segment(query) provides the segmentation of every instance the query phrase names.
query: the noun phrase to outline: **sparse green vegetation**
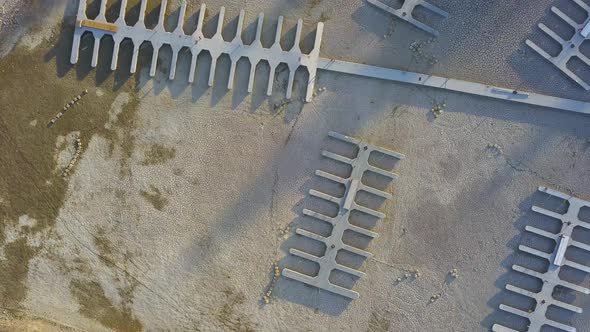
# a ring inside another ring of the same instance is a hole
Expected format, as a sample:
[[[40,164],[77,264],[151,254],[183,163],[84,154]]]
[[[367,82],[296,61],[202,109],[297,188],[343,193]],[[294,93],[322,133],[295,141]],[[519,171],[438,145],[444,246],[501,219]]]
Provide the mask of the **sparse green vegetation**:
[[[219,323],[223,325],[225,329],[233,331],[238,331],[251,332],[255,331],[253,324],[248,317],[245,316],[236,312],[237,307],[245,302],[245,296],[240,292],[236,292],[231,288],[227,287],[222,291],[224,295],[223,305],[220,311],[216,313],[216,317]]]
[[[159,189],[152,185],[150,185],[150,192],[145,191],[141,191],[141,195],[156,209],[161,211],[168,203],[168,200],[162,194]]]
[[[5,259],[0,260],[0,305],[4,310],[8,310],[13,314],[17,312],[21,307],[20,303],[26,296],[27,287],[26,282],[29,269],[28,263],[37,253],[38,249],[29,246],[26,238],[22,237],[3,246],[3,250]]]
[[[373,311],[369,320],[367,332],[386,332],[390,330],[390,328],[391,322],[384,315],[377,312]]]
[[[94,236],[94,243],[99,253],[99,257],[107,266],[111,267],[113,264],[113,246],[111,241],[107,237],[104,228],[99,227],[97,232]]]
[[[325,22],[329,20],[330,19],[330,15],[329,17],[325,12],[322,12],[319,19],[320,22]]]
[[[73,131],[82,131],[82,145],[87,146],[93,135],[101,135],[122,146],[125,156],[130,156],[133,149],[133,140],[128,137],[119,137],[103,127],[108,120],[108,111],[119,92],[127,92],[130,96],[130,101],[121,115],[117,126],[132,126],[135,112],[139,103],[136,92],[135,76],[112,74],[107,66],[100,66],[94,72],[90,66],[88,54],[81,54],[79,64],[74,67],[69,64],[69,56],[73,23],[70,17],[53,33],[54,37],[32,50],[18,46],[0,61],[0,77],[10,77],[10,80],[0,80],[0,104],[4,110],[0,122],[0,171],[3,175],[0,179],[0,243],[3,247],[5,259],[0,262],[0,303],[6,308],[18,308],[26,293],[29,261],[44,249],[28,247],[26,235],[10,243],[5,243],[5,230],[7,226],[17,224],[19,216],[26,214],[38,222],[26,234],[32,236],[41,232],[49,233],[65,200],[67,183],[56,170],[55,145],[57,138]],[[41,125],[32,126],[30,122],[46,123],[74,96],[79,94],[83,87],[88,87],[89,92],[74,110],[68,113],[51,128]],[[97,83],[108,87],[100,97],[94,91]],[[131,134],[132,130],[126,127],[123,132]]]
[[[165,162],[170,159],[174,158],[176,154],[176,150],[173,148],[167,148],[160,144],[152,144],[150,150],[145,153],[144,158],[142,165],[150,165],[161,164]]]
[[[311,8],[315,7],[320,4],[322,0],[309,0],[309,1]]]
[[[95,281],[72,280],[70,284],[70,291],[80,304],[79,312],[86,317],[97,320],[106,327],[110,328],[116,331],[142,331],[142,323],[132,315],[130,308],[126,304],[121,307],[114,304],[111,300],[107,298],[103,289],[99,283]]]

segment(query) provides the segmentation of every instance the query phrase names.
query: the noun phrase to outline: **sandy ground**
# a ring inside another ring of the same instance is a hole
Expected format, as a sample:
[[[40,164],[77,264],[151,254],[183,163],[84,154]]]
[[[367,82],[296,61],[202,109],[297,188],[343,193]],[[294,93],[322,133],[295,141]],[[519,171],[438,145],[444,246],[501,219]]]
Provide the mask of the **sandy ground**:
[[[498,312],[498,303],[530,304],[502,290],[507,282],[530,282],[508,269],[515,262],[538,263],[514,250],[523,241],[545,245],[523,235],[524,225],[544,222],[529,209],[548,200],[535,192],[541,184],[590,199],[590,117],[435,90],[332,73],[320,73],[317,86],[326,88],[309,104],[299,103],[304,88],[297,83],[294,102],[277,111],[273,106],[285,96],[280,83],[272,97],[265,97],[267,68],[259,67],[253,95],[246,95],[248,63],[240,63],[234,91],[226,91],[228,60],[219,60],[215,87],[206,88],[209,57],[200,56],[195,85],[186,85],[188,58],[181,55],[176,81],[167,81],[170,52],[163,50],[156,79],[147,79],[147,68],[140,69],[139,106],[133,127],[121,126],[120,119],[132,96],[105,84],[90,87],[90,94],[99,99],[112,88],[118,95],[104,112],[109,114],[105,128],[122,137],[130,133],[135,141],[127,159],[124,144],[100,135],[91,136],[81,158],[68,181],[66,197],[49,236],[29,235],[24,229],[37,221],[24,216],[5,230],[7,243],[23,237],[42,252],[31,259],[25,283],[27,291],[18,313],[23,317],[43,318],[82,330],[121,330],[394,331],[487,331],[495,321],[523,329],[526,321]],[[323,14],[325,25],[322,56],[442,75],[590,101],[583,91],[521,45],[535,33],[534,23],[545,20],[552,1],[431,1],[450,12],[451,17],[436,24],[442,36],[424,50],[439,61],[432,67],[408,48],[413,41],[424,42],[430,37],[358,0],[332,1],[253,1],[208,1],[213,27],[220,5],[226,6],[226,20],[233,22],[241,7],[246,9],[248,25],[258,12],[265,12],[265,38],[271,41],[278,14],[286,17],[287,32],[301,16],[308,34]],[[326,135],[332,129],[405,154],[408,158],[395,166],[400,178],[389,188],[395,197],[379,207],[388,216],[373,228],[381,235],[367,247],[375,255],[359,267],[368,274],[353,286],[362,296],[353,302],[281,277],[267,306],[260,301],[270,282],[273,262],[298,270],[311,271],[313,267],[285,254],[290,247],[318,250],[315,244],[294,234],[295,227],[316,228],[318,222],[301,217],[303,207],[327,208],[307,196],[309,188],[339,191],[313,175],[316,169],[330,169],[334,164],[321,158],[322,148],[338,148]],[[573,302],[584,308],[584,314],[556,316],[583,331],[590,331],[590,298],[576,295]],[[58,2],[42,26],[48,28],[74,11],[75,3]],[[47,146],[56,150],[56,170],[72,151],[63,148],[74,136],[64,136]],[[25,44],[37,48],[35,41],[52,38],[44,28],[31,33]],[[446,102],[446,112],[434,119],[429,109],[438,102]],[[414,268],[420,271],[420,278],[395,281]],[[455,267],[460,272],[457,280],[448,279],[448,272]],[[81,53],[81,62],[90,62],[88,50]],[[590,278],[583,276],[580,284],[590,287]],[[433,294],[443,294],[435,303],[429,301]],[[153,161],[149,151],[162,151]],[[296,82],[303,82],[306,74],[300,73]],[[0,317],[15,318],[5,311]],[[107,59],[98,66],[110,66]],[[277,76],[284,82],[285,71]]]

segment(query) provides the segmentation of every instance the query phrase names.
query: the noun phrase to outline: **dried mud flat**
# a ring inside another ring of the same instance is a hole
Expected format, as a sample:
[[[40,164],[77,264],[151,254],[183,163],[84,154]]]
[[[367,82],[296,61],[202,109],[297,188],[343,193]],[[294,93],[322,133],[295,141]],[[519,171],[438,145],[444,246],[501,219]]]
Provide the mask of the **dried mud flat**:
[[[18,29],[1,32],[15,37],[1,41],[7,51],[0,62],[0,330],[95,331],[183,330],[220,331],[333,330],[376,331],[486,331],[496,321],[523,327],[527,323],[498,312],[498,303],[513,300],[502,287],[518,276],[508,271],[512,262],[530,259],[516,252],[525,225],[536,219],[529,206],[547,198],[535,194],[537,186],[544,185],[588,199],[590,195],[590,118],[435,90],[320,72],[314,102],[302,104],[306,74],[298,71],[293,102],[283,102],[287,71],[278,71],[273,96],[265,97],[267,65],[259,65],[253,94],[246,94],[248,63],[239,63],[234,90],[226,91],[229,59],[219,58],[215,85],[207,89],[208,55],[200,55],[195,85],[187,85],[188,55],[181,53],[175,82],[167,81],[171,51],[162,49],[155,79],[148,79],[149,47],[141,49],[138,74],[128,74],[131,45],[123,44],[117,72],[108,71],[112,41],[104,40],[97,69],[90,69],[92,38],[83,38],[79,65],[68,64],[76,1],[26,2],[34,14],[22,9]],[[543,82],[522,72],[550,70],[545,62],[519,57],[515,68],[510,48],[516,53],[536,22],[542,19],[551,1],[524,1],[520,4],[474,1],[464,6],[448,1],[432,1],[452,14],[447,22],[437,22],[442,37],[431,43],[428,36],[358,1],[259,1],[248,1],[245,39],[252,38],[256,13],[265,12],[263,38],[271,38],[278,15],[285,15],[285,44],[291,41],[296,18],[304,18],[306,35],[319,20],[326,24],[322,54],[328,57],[472,79],[584,100],[589,98],[570,82],[553,73]],[[288,248],[295,247],[314,253],[315,244],[293,234],[296,227],[319,227],[301,214],[303,208],[333,209],[307,197],[309,188],[341,191],[313,176],[315,170],[332,166],[320,157],[322,148],[341,148],[325,137],[330,129],[365,139],[374,144],[404,153],[408,158],[395,167],[401,178],[386,188],[395,196],[389,202],[365,201],[388,215],[373,229],[381,235],[367,246],[374,255],[359,266],[368,275],[360,281],[336,276],[339,282],[354,284],[361,298],[352,302],[281,277],[275,283],[273,263],[307,272],[316,268],[287,255]],[[228,38],[243,3],[208,1],[206,33],[213,33],[220,5],[225,6]],[[516,28],[502,40],[486,33],[497,25],[491,17],[508,24],[515,18],[504,14],[511,9],[531,25]],[[566,319],[581,331],[589,330],[590,299],[581,296],[574,300],[585,312]],[[469,22],[490,45],[461,45],[468,34],[459,22]],[[49,129],[47,123],[85,88],[89,91]],[[410,45],[425,44],[421,51],[438,60],[434,65],[416,58]],[[193,28],[199,1],[189,1],[186,30]],[[157,19],[158,1],[148,1],[148,23]],[[62,170],[75,158],[77,136],[82,149],[67,177]],[[129,1],[128,20],[137,20],[138,1]],[[170,2],[168,26],[174,26],[178,4]],[[486,8],[487,17],[474,17],[468,8]],[[269,305],[260,301],[270,285],[274,285]],[[444,112],[434,118],[432,106],[445,104]],[[109,1],[109,16],[118,11],[118,1]],[[448,278],[451,270],[458,269],[458,278]],[[90,2],[90,11],[97,11],[97,2]]]

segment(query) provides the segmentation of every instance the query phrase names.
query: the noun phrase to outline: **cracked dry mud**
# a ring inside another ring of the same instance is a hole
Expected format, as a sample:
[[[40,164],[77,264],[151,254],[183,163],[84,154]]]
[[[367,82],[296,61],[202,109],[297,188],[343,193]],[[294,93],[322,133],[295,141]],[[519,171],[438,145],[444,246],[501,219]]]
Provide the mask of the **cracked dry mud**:
[[[0,63],[0,330],[97,331],[177,330],[206,331],[346,330],[363,331],[485,331],[500,321],[523,327],[524,322],[501,314],[496,307],[508,297],[502,287],[515,276],[508,270],[513,261],[525,258],[515,251],[525,225],[536,217],[529,209],[539,199],[536,186],[543,185],[590,199],[590,118],[572,114],[405,85],[330,73],[318,73],[317,94],[311,103],[302,104],[307,74],[297,71],[293,101],[284,102],[286,70],[277,70],[274,95],[265,97],[267,64],[259,64],[253,94],[246,94],[248,62],[239,62],[233,91],[226,91],[229,59],[220,57],[214,87],[208,88],[209,55],[200,55],[195,85],[186,85],[189,56],[181,52],[176,81],[167,81],[171,49],[161,49],[156,78],[147,78],[151,49],[142,47],[137,74],[128,74],[131,44],[122,45],[118,72],[109,72],[112,41],[103,40],[97,69],[90,69],[92,38],[83,39],[79,65],[70,66],[69,57],[76,1],[23,1],[17,26],[0,32]],[[304,37],[310,34],[317,21],[326,21],[321,56],[465,79],[583,100],[590,98],[534,56],[523,59],[519,46],[553,1],[526,0],[515,3],[477,0],[461,3],[448,0],[430,1],[452,14],[436,27],[442,34],[430,47],[439,61],[429,66],[411,60],[416,55],[407,47],[414,41],[427,39],[423,33],[397,20],[392,30],[390,17],[359,1],[254,0],[247,3],[244,39],[253,39],[255,15],[265,12],[263,43],[271,42],[278,15],[285,15],[284,45],[291,43],[297,18],[304,18]],[[368,275],[360,280],[342,279],[362,295],[353,302],[284,278],[273,283],[271,303],[261,306],[260,297],[268,290],[271,264],[303,270],[315,268],[288,256],[288,248],[297,247],[312,252],[316,245],[293,234],[297,227],[324,227],[301,216],[302,208],[332,209],[306,196],[309,188],[342,191],[313,176],[315,170],[333,167],[320,156],[323,148],[341,148],[325,138],[332,129],[405,154],[408,158],[395,169],[401,177],[387,188],[395,197],[386,203],[368,201],[388,216],[373,229],[381,235],[367,246],[374,256],[358,266]],[[225,6],[228,35],[243,3],[209,0],[205,34],[213,34],[220,5]],[[64,180],[61,165],[70,161],[75,150],[66,142],[78,132],[84,147],[72,171]],[[569,321],[581,331],[590,329],[590,298],[574,299],[585,311]],[[89,93],[50,128],[44,125],[84,88]],[[194,29],[199,2],[190,0],[187,12],[186,30]],[[167,26],[174,26],[179,3],[169,0]],[[158,1],[148,0],[148,23],[157,19]],[[442,101],[446,104],[444,115],[434,119],[431,105]],[[138,0],[129,0],[129,21],[137,20]],[[109,1],[108,17],[117,12],[118,1]],[[447,274],[455,268],[461,276],[449,283]],[[419,271],[419,276],[396,281],[410,271]],[[98,11],[97,1],[89,1],[91,13]],[[313,40],[303,39],[304,50]],[[442,294],[431,303],[432,294]]]

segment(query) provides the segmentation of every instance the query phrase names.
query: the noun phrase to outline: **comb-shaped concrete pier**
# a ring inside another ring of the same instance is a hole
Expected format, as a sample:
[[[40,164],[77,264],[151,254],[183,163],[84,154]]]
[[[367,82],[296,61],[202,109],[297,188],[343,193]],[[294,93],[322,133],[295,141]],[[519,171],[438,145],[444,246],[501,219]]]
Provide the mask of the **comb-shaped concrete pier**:
[[[264,48],[261,42],[262,26],[265,15],[261,13],[258,17],[255,41],[249,45],[244,44],[241,37],[245,13],[242,9],[239,15],[236,38],[229,42],[224,40],[221,33],[224,22],[225,9],[221,7],[215,35],[210,38],[205,38],[202,31],[206,8],[205,3],[201,5],[196,31],[190,35],[185,34],[183,28],[186,12],[186,1],[182,1],[180,6],[178,24],[172,32],[167,32],[164,28],[164,22],[167,0],[162,0],[158,23],[154,29],[147,29],[144,22],[147,0],[141,0],[139,19],[135,25],[129,27],[124,19],[127,4],[126,0],[122,1],[118,19],[113,22],[107,22],[105,15],[106,7],[106,0],[102,0],[99,14],[93,21],[86,16],[86,0],[79,0],[77,22],[85,22],[76,25],[71,56],[71,64],[77,63],[79,54],[81,36],[86,32],[90,32],[94,38],[94,45],[91,66],[97,67],[100,41],[105,35],[112,35],[115,44],[112,57],[111,69],[116,71],[120,43],[128,37],[133,43],[133,51],[130,72],[136,72],[140,44],[150,42],[154,48],[149,72],[151,77],[155,75],[159,49],[165,44],[170,45],[172,52],[172,58],[169,77],[171,80],[175,78],[178,55],[183,48],[187,48],[191,54],[191,64],[188,81],[193,84],[197,58],[202,51],[208,51],[212,58],[212,62],[208,80],[209,87],[213,85],[217,60],[223,54],[228,54],[231,61],[228,88],[232,89],[237,61],[243,57],[250,61],[251,67],[248,84],[248,92],[252,92],[256,65],[265,59],[270,65],[270,74],[268,79],[267,94],[271,95],[273,91],[274,74],[279,63],[286,63],[290,71],[286,97],[291,99],[295,71],[301,66],[306,67],[309,74],[305,97],[306,102],[312,100],[323,29],[323,23],[317,23],[314,47],[310,54],[303,54],[300,47],[303,20],[298,20],[294,46],[289,51],[283,50],[280,44],[283,18],[279,16],[274,44],[269,48]]]
[[[345,178],[319,170],[314,174],[328,180],[344,185],[346,189],[344,197],[336,197],[314,190],[309,191],[309,195],[337,204],[339,209],[337,216],[332,217],[307,209],[303,210],[303,214],[332,225],[332,233],[327,237],[299,228],[295,232],[300,235],[324,243],[326,247],[325,253],[321,256],[317,256],[292,248],[288,251],[293,255],[317,263],[320,268],[317,276],[311,276],[286,268],[282,270],[282,275],[288,278],[293,279],[318,288],[353,299],[359,298],[359,293],[350,289],[333,284],[329,279],[331,273],[334,269],[358,277],[363,277],[365,273],[343,265],[336,262],[336,255],[341,250],[365,257],[371,257],[371,253],[344,243],[342,238],[346,230],[372,238],[376,238],[378,234],[370,230],[351,224],[349,220],[351,211],[357,211],[381,219],[385,217],[383,213],[363,206],[355,202],[356,195],[360,190],[387,199],[392,198],[391,194],[366,185],[361,182],[364,173],[368,171],[393,179],[397,178],[396,174],[374,166],[369,163],[369,156],[375,152],[399,159],[406,158],[402,154],[369,144],[357,139],[334,132],[329,132],[330,137],[358,147],[358,153],[354,160],[328,151],[321,152],[323,156],[332,160],[352,166],[352,171],[349,177]]]
[[[568,67],[568,63],[575,57],[582,61],[588,66],[590,66],[590,59],[583,54],[580,50],[582,43],[586,40],[588,35],[585,32],[590,25],[590,6],[581,0],[571,0],[585,12],[586,18],[583,23],[578,23],[556,7],[552,7],[551,11],[556,15],[564,22],[574,28],[574,35],[568,40],[564,39],[544,24],[539,22],[538,26],[543,32],[557,42],[562,47],[558,55],[552,56],[540,47],[530,40],[526,40],[527,45],[536,52],[549,61],[586,90],[590,90],[590,85],[575,73]]]
[[[553,294],[556,287],[561,287],[573,290],[583,294],[590,294],[590,289],[581,286],[562,279],[559,275],[562,266],[567,266],[582,272],[590,273],[590,267],[568,259],[565,255],[568,247],[573,247],[590,252],[590,245],[572,239],[572,233],[576,227],[590,229],[590,224],[579,219],[580,210],[584,207],[590,207],[590,202],[544,187],[538,187],[540,191],[567,201],[569,205],[567,212],[563,215],[534,205],[531,210],[560,221],[562,226],[560,232],[553,233],[531,226],[525,226],[526,231],[555,241],[555,246],[552,253],[548,253],[523,245],[519,245],[519,250],[528,254],[547,260],[549,264],[548,270],[543,273],[517,265],[511,266],[514,271],[539,279],[543,282],[540,292],[533,292],[510,284],[506,284],[506,290],[534,299],[536,303],[534,309],[528,312],[503,304],[499,306],[501,310],[526,318],[531,322],[526,332],[538,332],[545,326],[550,326],[564,331],[575,332],[576,328],[547,318],[547,311],[550,306],[558,307],[576,313],[582,313],[582,308],[554,299]],[[516,330],[497,324],[492,327],[494,332],[508,332]]]
[[[439,32],[433,28],[418,20],[414,16],[414,11],[417,7],[421,6],[442,17],[447,18],[449,14],[445,11],[423,0],[405,0],[401,8],[396,9],[385,4],[377,0],[366,0],[371,4],[417,27],[422,30],[435,36],[439,36]]]

